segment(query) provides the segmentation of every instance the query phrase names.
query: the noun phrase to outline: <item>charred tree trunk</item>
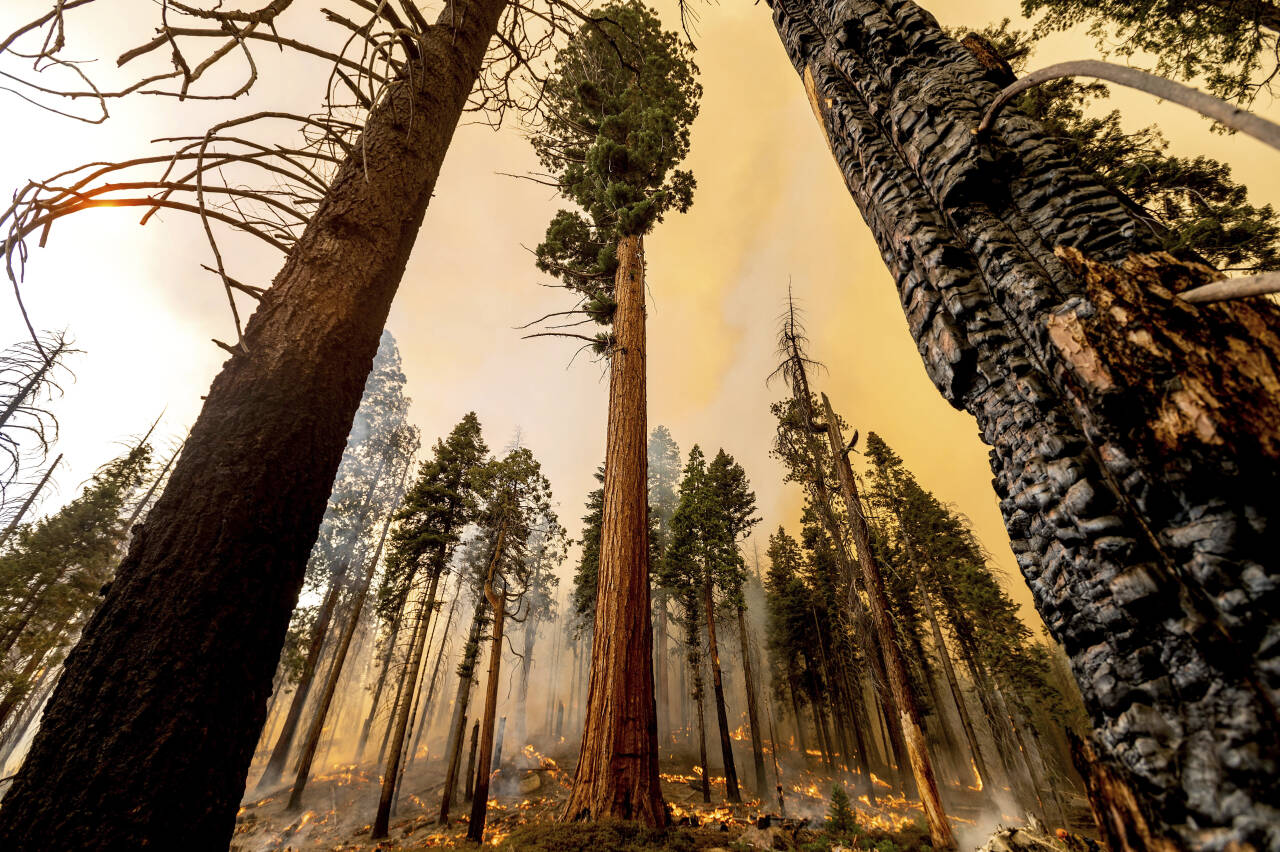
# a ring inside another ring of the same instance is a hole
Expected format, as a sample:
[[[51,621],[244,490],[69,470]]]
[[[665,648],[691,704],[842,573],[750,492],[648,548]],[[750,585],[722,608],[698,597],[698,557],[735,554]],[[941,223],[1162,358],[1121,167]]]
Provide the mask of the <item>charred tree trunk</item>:
[[[13,851],[46,849],[51,837],[65,850],[142,847],[226,849],[265,715],[276,663],[339,460],[389,311],[453,132],[506,4],[498,0],[452,0],[421,39],[412,74],[393,82],[369,115],[365,129],[244,331],[245,349],[229,359],[217,377],[166,488],[137,534],[110,587],[66,664],[29,755],[0,807],[0,846]]]
[[[972,132],[1005,81],[944,33],[931,16],[907,0],[864,0],[832,6],[809,0],[773,0],[774,21],[807,89],[830,148],[897,281],[910,328],[933,381],[948,400],[974,414],[992,451],[992,470],[1013,546],[1040,613],[1069,656],[1098,734],[1100,756],[1151,808],[1153,830],[1192,850],[1234,842],[1265,846],[1280,799],[1272,768],[1280,761],[1276,711],[1280,644],[1273,641],[1280,569],[1268,531],[1280,472],[1279,311],[1264,299],[1194,306],[1174,295],[1214,277],[1206,268],[1158,253],[1158,240],[1128,207],[1075,165],[1034,120],[1006,113],[987,139]]]
[[[405,676],[406,687],[403,692],[393,720],[386,766],[384,770],[378,807],[370,837],[381,838],[386,836],[395,789],[398,782],[407,730],[413,705],[418,692],[417,688],[428,631],[427,626],[434,610],[435,600],[439,579],[445,564],[445,550],[442,546],[437,554],[433,566],[428,590],[421,604],[417,619],[418,624],[416,645],[409,650]]]
[[[505,623],[505,592],[499,594],[494,585],[494,571],[492,566],[483,592],[494,614],[491,649],[484,707],[480,731],[480,741],[475,780],[476,784],[466,838],[477,843],[482,842],[487,815],[487,805],[489,786],[494,760],[494,730],[501,666],[503,632]],[[497,550],[494,557],[494,566],[501,556],[504,529],[500,527]]]
[[[737,803],[741,801],[725,703],[722,673],[720,664],[711,579],[709,575],[704,578],[702,595],[708,634],[708,654],[712,675],[713,695],[722,756],[722,760],[726,781],[726,793],[728,802]]]
[[[925,814],[934,850],[949,850],[957,847],[943,808],[926,742],[917,698],[909,680],[906,663],[896,641],[878,560],[871,548],[867,524],[848,460],[844,453],[846,445],[836,416],[825,394],[822,398],[826,430],[835,460],[851,532],[868,597],[870,614],[881,643],[889,686],[899,713],[899,718],[912,771]]]
[[[794,681],[795,679],[793,675],[789,680],[788,686],[796,729],[797,744],[804,759],[807,764],[812,764],[813,758],[809,751],[804,729],[804,723]]]
[[[658,756],[653,674],[648,535],[645,322],[643,245],[640,236],[625,236],[619,241],[615,293],[614,331],[616,342],[612,350],[600,562],[587,707],[580,756],[564,818],[571,820],[609,817],[638,821],[658,828],[668,823],[658,776]]]
[[[751,731],[753,759],[756,781],[756,791],[762,802],[766,798],[768,787],[763,754],[762,733],[760,726],[755,679],[751,656],[751,645],[746,622],[745,607],[739,606],[737,610],[737,616],[743,661],[744,679],[748,712],[748,720]]]

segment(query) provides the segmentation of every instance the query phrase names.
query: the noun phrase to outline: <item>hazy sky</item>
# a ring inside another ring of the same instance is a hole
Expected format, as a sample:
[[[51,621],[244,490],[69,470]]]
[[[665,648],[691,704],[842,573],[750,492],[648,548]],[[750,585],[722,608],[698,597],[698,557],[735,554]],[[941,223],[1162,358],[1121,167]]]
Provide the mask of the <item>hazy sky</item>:
[[[888,274],[826,148],[764,5],[738,1],[702,6],[696,37],[705,93],[687,165],[699,180],[693,210],[672,215],[647,240],[649,284],[649,423],[667,425],[682,449],[723,447],[745,466],[758,497],[763,532],[797,523],[801,497],[768,453],[774,427],[768,405],[783,392],[763,381],[775,364],[774,337],[788,279],[805,310],[814,355],[830,367],[816,382],[854,427],[882,434],[927,487],[968,516],[1022,604],[1030,600],[1013,562],[990,484],[987,456],[971,417],[948,407],[927,379]],[[516,428],[546,468],[570,534],[578,533],[583,502],[603,455],[607,375],[603,365],[582,357],[568,367],[574,344],[566,340],[523,340],[514,327],[571,303],[567,293],[544,288],[527,250],[538,243],[558,203],[547,188],[501,175],[536,170],[536,163],[516,121],[496,133],[481,124],[459,128],[389,321],[403,354],[415,421],[431,441],[469,410],[478,411],[491,447],[505,444]],[[116,452],[114,442],[141,431],[163,409],[168,434],[184,432],[225,355],[209,338],[235,339],[223,291],[198,265],[210,259],[196,218],[173,212],[139,229],[136,211],[89,211],[58,222],[45,249],[33,249],[23,293],[38,328],[68,328],[85,354],[72,363],[77,379],[57,406],[66,461],[47,509],[72,497],[92,470]],[[316,107],[326,76],[318,66],[259,50],[263,80],[249,97],[232,104],[198,105],[143,98],[114,105],[112,121],[97,128],[42,114],[1,90],[0,189],[6,192],[80,162],[151,154],[150,138],[198,131],[219,118],[268,107],[306,112]],[[1134,127],[1158,122],[1180,153],[1211,155],[1230,163],[1258,201],[1280,200],[1275,153],[1250,140],[1213,135],[1204,121],[1143,95],[1117,93],[1111,101]],[[113,56],[152,35],[157,7],[147,2],[120,3],[68,31],[72,57]],[[1019,14],[1016,0],[924,3],[947,25],[977,27]],[[266,285],[279,267],[279,257],[246,244],[229,258],[239,279]],[[1046,42],[1031,65],[1098,55],[1089,39],[1071,33]],[[0,34],[48,8],[47,2],[7,0],[0,9]],[[0,315],[4,341],[24,336],[11,300]],[[296,3],[280,25],[317,16],[310,3]],[[677,24],[674,1],[656,4],[670,26]]]

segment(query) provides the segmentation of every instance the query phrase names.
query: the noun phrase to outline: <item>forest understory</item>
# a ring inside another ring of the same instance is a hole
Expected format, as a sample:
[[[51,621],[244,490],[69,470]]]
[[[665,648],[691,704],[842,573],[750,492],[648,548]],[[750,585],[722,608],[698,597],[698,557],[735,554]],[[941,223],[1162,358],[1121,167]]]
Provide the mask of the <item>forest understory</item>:
[[[860,790],[856,773],[825,771],[818,754],[801,761],[792,744],[782,743],[782,770],[783,809],[778,806],[776,789],[769,790],[767,802],[748,794],[742,804],[724,802],[725,780],[713,766],[710,781],[713,803],[703,803],[696,755],[670,750],[661,763],[662,792],[672,815],[672,828],[650,832],[624,823],[588,824],[559,822],[571,787],[575,749],[561,741],[540,751],[531,744],[504,758],[493,776],[484,844],[468,840],[465,813],[443,827],[437,818],[445,773],[444,756],[426,751],[405,774],[387,838],[376,840],[369,837],[381,779],[374,764],[336,764],[314,775],[300,811],[288,809],[289,786],[262,795],[258,790],[246,797],[237,816],[231,852],[362,852],[491,846],[510,850],[529,849],[565,852],[622,848],[630,850],[827,850],[838,847],[889,852],[914,852],[931,848],[920,805],[876,777],[877,796],[874,804]],[[1025,827],[1029,821],[1003,788],[996,793],[956,781],[943,787],[944,801],[963,849],[983,847],[1003,828]],[[1088,803],[1078,790],[1059,790],[1063,811],[1055,814],[1054,831],[1037,830],[1036,840],[992,851],[1004,852],[1048,843],[1055,852],[1085,852],[1099,849]],[[835,827],[831,823],[831,797],[836,787],[846,789],[855,824]]]

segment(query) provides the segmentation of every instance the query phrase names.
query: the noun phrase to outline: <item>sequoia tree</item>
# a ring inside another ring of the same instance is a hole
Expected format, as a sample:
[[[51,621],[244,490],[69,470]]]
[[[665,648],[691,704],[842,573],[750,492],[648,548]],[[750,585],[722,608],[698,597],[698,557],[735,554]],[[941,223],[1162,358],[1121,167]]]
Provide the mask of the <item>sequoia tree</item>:
[[[559,278],[580,297],[578,309],[590,320],[612,329],[592,337],[576,335],[611,361],[598,585],[585,725],[574,784],[564,814],[569,819],[613,817],[664,825],[667,820],[659,786],[650,611],[646,436],[645,295],[643,238],[669,210],[687,211],[692,199],[693,175],[672,169],[685,157],[700,91],[688,41],[663,30],[656,14],[635,0],[601,6],[596,21],[585,24],[558,55],[544,91],[546,118],[532,143],[563,198],[576,203],[582,212],[562,210],[555,216],[537,253],[538,268]]]
[[[121,65],[153,58],[173,63],[140,85],[101,86],[79,102],[103,107],[127,91],[160,92],[171,97],[236,97],[257,80],[252,44],[298,47],[333,63],[315,79],[346,94],[312,116],[259,113],[218,126],[172,153],[31,184],[2,216],[10,262],[25,255],[22,241],[62,216],[97,206],[197,211],[204,226],[231,221],[243,232],[286,251],[286,263],[267,290],[234,279],[213,251],[215,271],[233,304],[235,292],[259,299],[210,389],[179,461],[67,664],[26,761],[0,808],[0,846],[14,850],[44,848],[52,837],[64,849],[140,846],[226,848],[266,708],[276,663],[326,500],[381,333],[459,117],[476,83],[507,3],[502,0],[450,0],[431,25],[415,3],[402,4],[404,18],[389,4],[352,4],[363,23],[341,28],[344,46],[328,51],[278,34],[291,0],[275,0],[254,11],[166,5],[159,32],[120,58]],[[56,2],[49,13],[0,40],[0,53],[53,54],[44,66],[64,70],[64,18],[85,5]],[[234,154],[211,152],[258,121],[284,121],[314,131],[311,142]],[[285,181],[298,192],[256,194],[260,212],[243,219],[205,202],[213,196],[250,202],[255,193],[233,178],[215,187],[220,168],[257,163],[273,188]],[[249,84],[234,92],[207,91],[199,77],[226,58],[248,57]],[[161,173],[141,183],[117,178],[121,169],[150,167]]]
[[[1007,111],[988,135],[974,132],[1008,74],[946,35],[932,16],[908,0],[864,0],[832,6],[808,0],[772,0],[773,18],[841,173],[882,251],[930,378],[949,402],[974,414],[990,451],[994,482],[1018,563],[1048,626],[1067,651],[1093,721],[1105,776],[1133,790],[1132,804],[1105,815],[1110,825],[1136,825],[1178,847],[1202,849],[1234,841],[1266,847],[1280,800],[1273,773],[1280,760],[1275,706],[1277,567],[1267,533],[1280,477],[1280,310],[1263,299],[1191,305],[1176,294],[1219,276],[1213,269],[1159,252],[1160,241],[1125,202],[1077,167],[1041,124]]]

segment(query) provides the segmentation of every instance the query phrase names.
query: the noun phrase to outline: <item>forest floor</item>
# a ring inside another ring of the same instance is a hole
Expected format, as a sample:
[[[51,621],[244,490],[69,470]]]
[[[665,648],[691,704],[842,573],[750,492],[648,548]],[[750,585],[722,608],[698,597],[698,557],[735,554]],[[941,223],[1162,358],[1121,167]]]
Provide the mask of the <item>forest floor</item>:
[[[744,804],[726,804],[724,779],[712,776],[712,804],[704,803],[695,769],[675,758],[663,762],[662,784],[676,827],[659,835],[621,825],[565,826],[557,822],[573,778],[561,767],[571,767],[577,755],[563,746],[545,755],[529,747],[507,758],[492,781],[484,845],[502,848],[561,852],[664,849],[691,852],[702,850],[793,849],[805,852],[846,848],[896,852],[929,850],[920,803],[890,792],[878,778],[875,803],[846,783],[859,827],[850,835],[834,838],[822,830],[835,780],[831,775],[809,769],[782,770],[787,819],[782,817],[775,797],[763,806],[744,790]],[[239,814],[230,852],[397,852],[441,848],[478,848],[466,840],[470,802],[454,801],[449,826],[438,824],[444,773],[443,758],[431,756],[417,760],[405,776],[387,839],[375,840],[369,836],[382,781],[374,767],[344,766],[310,780],[301,811],[286,811],[289,787],[270,792],[249,791]],[[1008,797],[954,784],[943,793],[962,851],[983,846],[999,827],[1022,824],[1012,804],[994,804]],[[1092,825],[1082,797],[1067,794],[1063,799],[1070,832],[1088,834]]]

